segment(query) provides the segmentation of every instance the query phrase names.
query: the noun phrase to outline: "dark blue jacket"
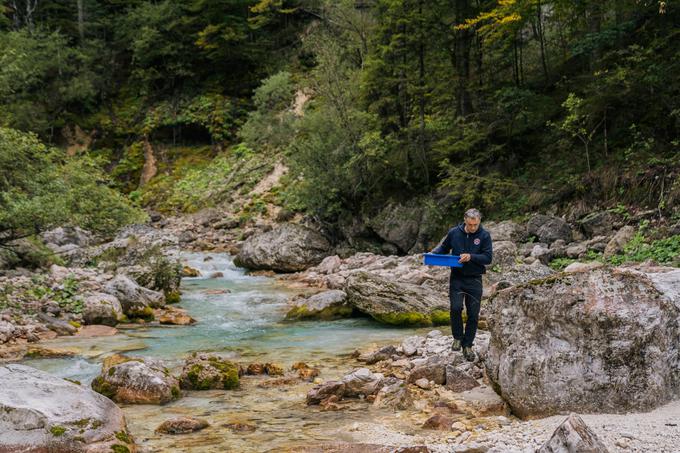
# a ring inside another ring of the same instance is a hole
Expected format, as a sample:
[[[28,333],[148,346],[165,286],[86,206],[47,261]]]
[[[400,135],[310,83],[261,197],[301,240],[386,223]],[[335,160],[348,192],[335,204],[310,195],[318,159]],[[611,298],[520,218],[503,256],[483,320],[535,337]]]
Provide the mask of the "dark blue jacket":
[[[475,233],[469,233],[465,232],[463,223],[450,229],[443,240],[431,253],[460,255],[468,252],[471,256],[470,262],[463,263],[463,268],[452,268],[452,275],[478,276],[486,272],[485,266],[492,262],[492,240],[490,234],[480,226]]]

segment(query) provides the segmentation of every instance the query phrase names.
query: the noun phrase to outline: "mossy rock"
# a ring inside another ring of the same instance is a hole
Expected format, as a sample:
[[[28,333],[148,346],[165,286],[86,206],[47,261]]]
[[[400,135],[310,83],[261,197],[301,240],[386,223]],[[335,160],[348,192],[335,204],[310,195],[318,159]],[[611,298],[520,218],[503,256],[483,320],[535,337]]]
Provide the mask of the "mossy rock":
[[[147,306],[140,309],[132,309],[127,311],[126,315],[132,320],[143,320],[147,322],[155,321],[155,317],[153,309]]]
[[[117,391],[116,387],[109,384],[102,376],[98,376],[91,382],[91,388],[96,392],[110,399],[114,399],[115,395],[116,395]]]
[[[295,306],[285,316],[285,320],[312,320],[316,319],[321,320],[330,320],[347,318],[352,316],[354,312],[353,308],[349,306],[337,306],[327,307],[319,311],[310,310],[304,306]]]
[[[180,381],[181,388],[191,390],[225,389],[226,390],[237,388],[239,385],[239,369],[237,365],[231,362],[215,357],[211,357],[207,360],[191,361],[185,365]]]

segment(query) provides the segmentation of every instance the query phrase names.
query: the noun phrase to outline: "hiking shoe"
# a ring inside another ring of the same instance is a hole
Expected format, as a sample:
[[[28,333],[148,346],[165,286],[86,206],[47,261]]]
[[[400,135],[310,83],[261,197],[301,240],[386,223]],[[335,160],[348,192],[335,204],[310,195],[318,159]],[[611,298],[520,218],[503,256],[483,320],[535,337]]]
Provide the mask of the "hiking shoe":
[[[466,360],[470,362],[472,362],[475,360],[476,356],[474,352],[471,347],[465,346],[467,347],[463,347],[463,355]]]
[[[454,351],[460,351],[461,349],[461,341],[454,338],[451,346],[451,350]]]

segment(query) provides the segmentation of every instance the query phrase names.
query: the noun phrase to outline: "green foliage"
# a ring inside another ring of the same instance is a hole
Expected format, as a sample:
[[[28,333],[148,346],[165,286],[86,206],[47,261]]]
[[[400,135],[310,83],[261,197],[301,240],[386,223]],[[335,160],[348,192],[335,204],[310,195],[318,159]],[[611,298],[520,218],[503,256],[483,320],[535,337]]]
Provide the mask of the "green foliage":
[[[253,98],[255,109],[249,113],[247,120],[240,130],[239,135],[248,146],[259,151],[262,148],[281,150],[289,143],[293,135],[294,115],[292,111],[293,104],[294,86],[292,82],[290,73],[282,71],[264,80],[261,85],[255,92]]]
[[[627,262],[639,262],[651,260],[657,263],[662,264],[680,267],[680,235],[676,235],[661,239],[651,241],[645,236],[644,231],[639,230],[631,240],[624,248],[624,253],[611,257],[609,260],[612,264],[617,265]]]
[[[569,265],[577,261],[577,260],[570,258],[556,258],[551,261],[550,260],[549,267],[556,271],[561,271]]]
[[[48,286],[42,276],[37,275],[33,277],[32,286],[25,296],[35,300],[47,299],[56,301],[63,310],[70,313],[82,313],[84,306],[83,301],[78,295],[79,282],[70,274],[57,286]]]
[[[193,212],[203,208],[215,206],[232,196],[236,187],[244,191],[252,189],[263,176],[274,166],[269,157],[254,153],[247,145],[240,144],[217,156],[211,160],[191,161],[187,166],[180,169],[173,177],[158,180],[148,187],[144,187],[143,200],[150,200],[162,192],[163,198],[157,201],[156,207],[167,212]]]
[[[94,100],[100,76],[93,71],[93,49],[72,47],[65,36],[57,31],[51,32],[40,29],[32,31],[23,29],[2,33],[0,48],[0,126],[35,131],[45,138],[51,128],[63,126],[68,117],[64,112],[64,106],[71,104],[87,105]]]
[[[105,177],[94,161],[84,156],[65,160],[57,150],[46,148],[34,135],[21,133],[12,129],[0,128],[0,230],[3,234],[2,242],[8,242],[15,238],[35,234],[58,225],[69,224],[107,235],[124,225],[144,218],[144,214],[133,208],[124,197],[107,186]]]

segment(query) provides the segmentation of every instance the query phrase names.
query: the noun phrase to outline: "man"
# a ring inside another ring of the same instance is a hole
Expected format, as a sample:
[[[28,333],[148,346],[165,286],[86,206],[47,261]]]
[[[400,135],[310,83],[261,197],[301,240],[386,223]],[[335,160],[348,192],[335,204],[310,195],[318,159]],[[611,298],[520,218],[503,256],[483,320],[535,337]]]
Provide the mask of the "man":
[[[451,267],[449,290],[451,327],[453,336],[452,350],[457,351],[462,349],[465,360],[474,361],[475,355],[472,348],[477,328],[483,288],[482,283],[482,276],[486,271],[485,266],[490,264],[492,260],[492,240],[490,234],[481,227],[481,213],[475,209],[469,209],[465,214],[463,223],[451,229],[443,240],[432,252],[439,254],[451,254],[460,256],[459,262],[463,264],[462,268]],[[463,301],[467,312],[467,320],[464,331],[462,319]]]

